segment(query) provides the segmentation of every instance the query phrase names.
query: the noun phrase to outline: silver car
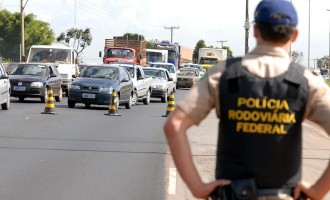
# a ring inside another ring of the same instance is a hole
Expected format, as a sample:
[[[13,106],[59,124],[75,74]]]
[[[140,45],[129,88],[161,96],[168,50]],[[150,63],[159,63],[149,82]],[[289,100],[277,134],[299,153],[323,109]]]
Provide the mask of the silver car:
[[[0,100],[1,108],[4,110],[8,110],[10,106],[10,84],[9,77],[5,71],[5,70],[2,64],[0,62]]]

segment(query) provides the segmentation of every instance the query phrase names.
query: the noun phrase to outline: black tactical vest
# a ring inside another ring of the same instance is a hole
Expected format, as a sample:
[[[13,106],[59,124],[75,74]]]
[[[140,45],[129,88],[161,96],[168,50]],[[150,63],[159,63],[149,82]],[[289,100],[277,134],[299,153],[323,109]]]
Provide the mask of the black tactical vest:
[[[302,121],[308,96],[308,84],[303,75],[305,69],[301,66],[295,63],[291,63],[289,68],[284,74],[271,78],[261,78],[249,72],[241,63],[241,58],[236,58],[227,60],[226,69],[220,79],[220,116],[218,142],[216,174],[217,179],[224,178],[232,180],[250,178],[255,178],[258,187],[265,188],[271,188],[294,187],[301,178],[302,138]]]

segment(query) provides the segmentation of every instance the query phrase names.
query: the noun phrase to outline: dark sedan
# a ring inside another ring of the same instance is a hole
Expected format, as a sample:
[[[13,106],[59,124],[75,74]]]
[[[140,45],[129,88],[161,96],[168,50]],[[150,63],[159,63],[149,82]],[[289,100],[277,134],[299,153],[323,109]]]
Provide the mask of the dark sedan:
[[[20,63],[12,72],[9,77],[10,82],[12,90],[11,91],[11,96],[19,98],[20,101],[23,102],[25,98],[40,98],[43,103],[47,102],[48,94],[48,88],[51,87],[54,96],[56,101],[59,102],[62,100],[62,79],[55,65],[53,65],[42,63]]]
[[[69,89],[68,106],[72,109],[76,103],[84,103],[87,108],[92,104],[103,105],[110,105],[113,91],[114,90],[116,91],[119,97],[119,105],[125,105],[126,109],[130,109],[132,105],[133,83],[127,71],[124,67],[117,67],[119,66],[108,64],[110,65],[100,65],[90,66],[83,70],[80,74],[75,80],[72,84],[70,90]]]

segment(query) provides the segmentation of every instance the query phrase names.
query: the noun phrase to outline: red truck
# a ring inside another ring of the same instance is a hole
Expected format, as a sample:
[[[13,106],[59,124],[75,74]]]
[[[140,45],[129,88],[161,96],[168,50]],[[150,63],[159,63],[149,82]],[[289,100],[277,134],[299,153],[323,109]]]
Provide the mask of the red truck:
[[[145,66],[146,64],[146,41],[142,40],[138,37],[128,37],[116,36],[111,39],[105,39],[104,53],[103,62],[105,64],[112,63],[117,61],[124,62],[131,62]]]

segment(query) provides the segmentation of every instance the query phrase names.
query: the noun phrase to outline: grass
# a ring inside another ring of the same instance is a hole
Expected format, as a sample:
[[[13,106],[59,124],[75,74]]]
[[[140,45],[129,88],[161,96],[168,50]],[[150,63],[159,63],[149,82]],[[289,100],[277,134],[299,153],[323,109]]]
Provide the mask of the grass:
[[[329,81],[325,81],[328,86],[330,87],[330,81],[328,80]]]

